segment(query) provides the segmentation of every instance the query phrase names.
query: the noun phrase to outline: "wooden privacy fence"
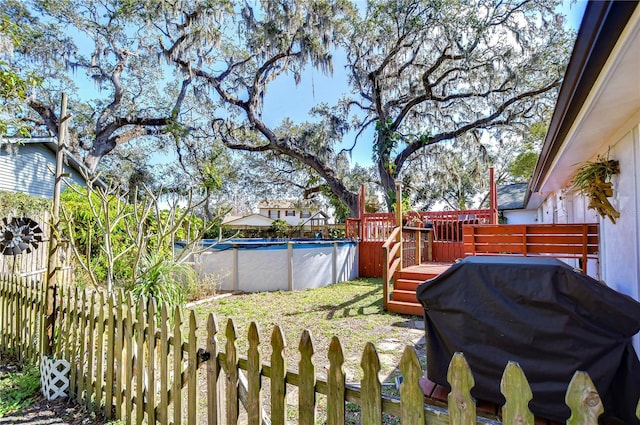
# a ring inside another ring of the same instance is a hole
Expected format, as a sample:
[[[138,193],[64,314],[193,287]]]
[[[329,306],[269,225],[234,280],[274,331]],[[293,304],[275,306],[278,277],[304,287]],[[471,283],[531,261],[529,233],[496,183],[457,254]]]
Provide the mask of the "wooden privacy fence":
[[[175,309],[172,319],[165,304],[160,307],[158,316],[155,302],[140,300],[135,306],[130,295],[105,296],[101,293],[75,290],[59,293],[57,334],[55,354],[71,362],[71,397],[95,411],[128,423],[196,424],[285,423],[315,424],[319,414],[318,397],[326,397],[325,417],[328,425],[345,424],[346,402],[360,405],[360,416],[362,424],[381,424],[385,413],[398,417],[402,424],[499,424],[493,420],[477,417],[475,402],[470,393],[473,383],[473,376],[462,354],[456,354],[451,361],[447,377],[451,387],[447,408],[425,404],[419,381],[423,374],[416,352],[407,345],[398,367],[403,377],[398,397],[383,396],[379,374],[381,367],[374,345],[367,342],[361,358],[362,378],[357,386],[347,384],[343,366],[345,357],[339,339],[333,336],[328,352],[327,378],[319,377],[313,360],[314,346],[310,333],[303,332],[298,345],[299,358],[296,371],[287,368],[284,353],[289,348],[279,327],[274,326],[270,341],[271,355],[268,363],[261,358],[260,333],[254,323],[248,328],[248,352],[242,357],[238,351],[236,329],[233,320],[228,320],[224,332],[225,344],[217,342],[220,333],[213,313],[207,317],[206,332],[199,332],[195,313],[191,310],[183,324],[180,308]],[[40,322],[39,314],[24,314],[30,308],[39,313],[43,303],[37,287],[14,277],[0,282],[0,334],[3,350],[30,350],[30,357],[37,357],[37,344],[32,343]],[[502,424],[534,424],[533,416],[527,407],[532,395],[525,377],[517,364],[511,362],[504,371],[501,386],[506,402],[502,410]],[[602,410],[602,404],[593,383],[585,373],[576,372],[566,394],[566,401],[573,414],[567,424],[595,425]],[[297,387],[297,399],[286,398],[289,386]],[[640,418],[640,400],[636,409]],[[296,405],[294,413],[288,403]]]
[[[599,247],[598,223],[585,223],[583,224],[534,224],[512,225],[465,225],[463,231],[465,255],[506,255],[529,256],[549,256],[559,258],[572,258],[578,260],[580,268],[587,274],[588,259],[597,260]]]

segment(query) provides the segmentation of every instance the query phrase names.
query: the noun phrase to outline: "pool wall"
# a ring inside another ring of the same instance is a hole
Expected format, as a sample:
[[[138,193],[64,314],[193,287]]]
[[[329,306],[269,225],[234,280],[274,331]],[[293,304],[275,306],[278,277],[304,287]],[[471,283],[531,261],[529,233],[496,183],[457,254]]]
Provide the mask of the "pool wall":
[[[201,276],[212,275],[218,278],[221,283],[219,289],[224,290],[251,292],[316,288],[358,277],[358,266],[357,243],[350,241],[328,241],[307,242],[295,241],[255,243],[227,243],[199,254],[196,263]]]

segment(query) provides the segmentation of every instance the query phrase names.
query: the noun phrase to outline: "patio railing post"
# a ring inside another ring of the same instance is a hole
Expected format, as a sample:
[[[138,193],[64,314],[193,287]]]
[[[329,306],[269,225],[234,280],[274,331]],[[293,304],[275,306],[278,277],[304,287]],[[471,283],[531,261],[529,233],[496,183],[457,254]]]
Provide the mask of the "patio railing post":
[[[395,213],[396,219],[396,226],[402,228],[402,220],[403,216],[402,211],[402,183],[399,179],[395,181],[396,197],[396,209]],[[400,245],[398,252],[398,258],[400,258],[400,270],[403,266],[402,261],[403,256],[402,249],[402,231],[398,232],[397,241]]]

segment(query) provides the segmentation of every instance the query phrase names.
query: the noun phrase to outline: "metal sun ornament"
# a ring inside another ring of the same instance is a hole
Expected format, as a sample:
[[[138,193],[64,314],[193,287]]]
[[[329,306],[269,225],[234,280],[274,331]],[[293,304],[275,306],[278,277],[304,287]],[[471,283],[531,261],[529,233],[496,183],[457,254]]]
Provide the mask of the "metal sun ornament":
[[[0,254],[7,256],[12,256],[19,255],[23,253],[29,253],[33,250],[37,249],[42,240],[42,231],[38,223],[31,219],[24,217],[14,218],[10,221],[6,218],[2,219],[0,226]]]

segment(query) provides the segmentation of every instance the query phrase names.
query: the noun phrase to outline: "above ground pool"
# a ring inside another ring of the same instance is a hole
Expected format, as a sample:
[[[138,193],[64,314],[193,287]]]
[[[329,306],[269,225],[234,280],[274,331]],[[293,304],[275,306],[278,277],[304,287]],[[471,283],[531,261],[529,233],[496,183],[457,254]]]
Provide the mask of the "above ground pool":
[[[212,275],[220,281],[219,290],[250,292],[262,291],[291,290],[322,287],[330,284],[353,279],[358,276],[357,249],[357,242],[351,239],[258,239],[252,238],[227,240],[219,243],[215,240],[203,240],[202,245],[211,247],[195,257],[196,265],[201,276]]]

